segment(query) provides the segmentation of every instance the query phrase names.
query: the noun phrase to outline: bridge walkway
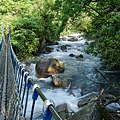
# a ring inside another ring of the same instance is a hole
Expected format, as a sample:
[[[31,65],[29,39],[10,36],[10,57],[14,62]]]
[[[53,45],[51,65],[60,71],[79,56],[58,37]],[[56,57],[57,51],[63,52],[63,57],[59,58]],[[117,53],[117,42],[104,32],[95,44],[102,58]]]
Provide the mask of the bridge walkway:
[[[0,73],[0,112],[1,110],[0,120],[9,118],[9,120],[13,120],[14,109],[12,108],[15,103],[16,99],[12,98],[15,97],[15,86],[14,71],[11,58],[10,53],[10,43],[7,43],[11,41],[8,40],[8,42],[6,38],[10,36],[8,35],[3,36],[5,35],[1,36],[4,37],[1,39],[4,39],[3,45],[2,45],[0,53],[0,70],[1,68]]]

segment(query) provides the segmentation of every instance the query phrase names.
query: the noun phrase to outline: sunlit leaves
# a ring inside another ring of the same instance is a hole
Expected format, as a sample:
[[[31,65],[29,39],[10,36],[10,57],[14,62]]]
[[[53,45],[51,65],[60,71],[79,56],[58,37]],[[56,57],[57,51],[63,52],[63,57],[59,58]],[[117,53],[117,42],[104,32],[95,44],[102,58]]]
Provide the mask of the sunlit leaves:
[[[13,42],[14,48],[19,55],[20,56],[31,54],[36,51],[41,44],[42,40],[46,40],[48,44],[49,43],[52,43],[60,34],[63,31],[67,33],[70,32],[82,31],[87,32],[87,35],[91,38],[95,40],[95,42],[90,45],[86,51],[87,51],[87,53],[91,52],[97,55],[99,54],[104,61],[106,66],[109,66],[109,68],[116,68],[120,67],[120,31],[120,0],[98,0],[100,1],[94,0],[2,0],[0,4],[0,26],[4,26],[8,29],[11,25],[13,29]]]
[[[99,10],[99,11],[102,16],[98,15],[95,17],[93,17],[93,20],[91,26],[91,31],[88,31],[92,33],[91,36],[95,35],[94,36],[95,41],[93,49],[89,49],[92,48],[89,46],[90,48],[87,49],[87,52],[91,52],[96,54],[100,54],[101,58],[104,59],[105,66],[110,69],[116,69],[120,68],[120,41],[120,17],[119,8],[118,10],[119,6],[114,2],[110,0],[104,4],[102,2],[98,2],[97,6],[97,10]],[[102,9],[101,7],[102,4]]]

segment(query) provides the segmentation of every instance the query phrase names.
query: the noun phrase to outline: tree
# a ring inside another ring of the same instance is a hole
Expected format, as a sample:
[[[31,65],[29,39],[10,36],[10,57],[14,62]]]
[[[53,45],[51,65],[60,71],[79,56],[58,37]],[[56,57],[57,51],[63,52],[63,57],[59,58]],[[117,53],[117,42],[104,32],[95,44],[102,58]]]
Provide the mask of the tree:
[[[17,39],[19,40],[19,35],[25,35],[31,33],[31,37],[32,39],[36,38],[36,42],[34,47],[36,46],[36,49],[32,48],[33,46],[29,48],[30,47],[27,48],[30,53],[35,52],[40,46],[43,40],[45,40],[47,44],[51,43],[58,38],[63,31],[70,32],[82,31],[87,32],[88,37],[93,39],[96,41],[90,45],[86,51],[88,53],[93,53],[96,55],[100,54],[102,60],[104,61],[106,67],[110,69],[115,68],[117,68],[116,69],[120,67],[120,62],[119,64],[120,58],[119,53],[120,47],[119,49],[120,30],[119,25],[120,27],[120,1],[118,0],[98,0],[100,1],[94,0],[45,0],[47,1],[39,0],[6,0],[2,0],[0,6],[0,23],[1,27],[4,23],[5,20],[6,22],[5,27],[7,26],[9,29],[9,26],[13,25],[13,31],[15,36],[14,38],[13,45],[17,45],[16,49],[18,52],[17,48],[18,44]],[[23,38],[26,42],[28,37]],[[27,18],[27,21],[23,21],[26,20]],[[12,24],[15,23],[17,24]],[[23,29],[23,34],[22,32]],[[22,47],[22,42],[21,45]]]
[[[31,54],[34,53],[41,47],[43,41],[46,41],[46,45],[47,44],[53,43],[54,40],[58,39],[58,35],[56,35],[56,32],[58,28],[57,23],[55,20],[53,12],[51,9],[51,7],[54,2],[53,0],[46,0],[48,1],[39,0],[33,1],[35,0],[29,0],[27,1],[23,0],[17,1],[19,0],[15,0],[13,1],[10,0],[6,1],[2,1],[0,7],[0,14],[2,15],[3,19],[1,19],[1,23],[3,23],[5,27],[5,28],[9,28],[11,25],[13,29],[12,34],[13,32],[13,40],[12,38],[13,47],[17,54],[19,58],[25,57],[29,55],[33,55]]]
[[[109,69],[116,69],[120,68],[120,53],[119,55],[120,49],[120,42],[119,44],[120,38],[120,12],[119,14],[120,6],[119,7],[120,3],[118,0],[114,1],[112,0],[108,0],[110,1],[101,1],[97,2],[96,6],[88,6],[89,8],[94,10],[97,13],[95,14],[89,13],[93,15],[92,17],[92,21],[91,26],[88,33],[91,38],[95,39],[95,42],[90,45],[86,51],[89,53],[91,52],[95,54],[95,55],[99,54],[102,60],[104,60],[105,66]]]

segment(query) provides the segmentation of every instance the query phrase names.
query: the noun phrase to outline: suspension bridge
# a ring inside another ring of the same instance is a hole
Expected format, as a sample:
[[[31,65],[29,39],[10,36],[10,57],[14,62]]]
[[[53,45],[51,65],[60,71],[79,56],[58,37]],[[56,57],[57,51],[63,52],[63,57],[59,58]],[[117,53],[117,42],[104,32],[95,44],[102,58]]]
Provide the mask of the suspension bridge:
[[[25,69],[20,62],[14,52],[11,42],[11,29],[8,34],[5,34],[4,31],[4,27],[2,27],[2,36],[0,44],[0,69],[1,67],[0,74],[0,120],[26,120],[26,116],[28,108],[28,100],[29,90],[32,89],[33,93],[31,97],[32,101],[32,105],[31,109],[29,106],[29,110],[31,110],[31,113],[29,117],[30,120],[33,120],[35,105],[37,99],[42,99],[43,101],[43,120],[51,120],[53,115],[53,118],[56,120],[63,120],[62,118],[57,112],[55,108],[55,105],[53,101],[46,98],[46,97],[41,91],[39,85],[35,84],[31,76],[29,76],[29,72],[25,70]]]

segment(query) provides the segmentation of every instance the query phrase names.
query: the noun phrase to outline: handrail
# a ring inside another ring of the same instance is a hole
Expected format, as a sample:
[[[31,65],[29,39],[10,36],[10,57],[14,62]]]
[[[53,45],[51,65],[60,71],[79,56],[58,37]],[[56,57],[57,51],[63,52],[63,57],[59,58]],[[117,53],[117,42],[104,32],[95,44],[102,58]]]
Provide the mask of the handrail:
[[[2,27],[2,38],[0,44],[0,51],[1,51],[4,40],[4,27]]]
[[[38,85],[36,87],[36,85],[33,81],[33,79],[29,76],[28,72],[24,69],[22,65],[17,58],[17,56],[16,56],[12,47],[11,41],[10,44],[11,57],[14,70],[16,81],[18,84],[18,86],[19,96],[22,101],[21,100],[21,104],[23,104],[24,96],[27,88],[26,99],[26,103],[24,107],[23,115],[24,119],[26,116],[26,112],[28,99],[29,89],[32,85],[33,87],[33,91],[34,89],[33,93],[35,93],[35,96],[33,96],[33,103],[32,107],[30,120],[32,120],[32,116],[34,109],[35,100],[37,99],[37,96],[40,96],[44,103],[44,105],[47,104],[46,106],[46,110],[44,110],[45,117],[44,115],[43,118],[45,120],[46,120],[45,118],[47,114],[47,110],[49,110],[52,115],[53,115],[56,120],[62,120],[62,119],[55,109],[54,104],[54,102],[46,98],[44,94],[41,91]],[[24,80],[24,89],[22,95],[21,92],[23,82]],[[11,29],[9,34],[10,36],[10,40],[11,38]],[[48,119],[51,120],[51,118]],[[16,119],[16,116],[15,117]]]
[[[56,120],[62,120],[62,119],[56,111],[54,107],[52,106],[50,106],[49,109],[54,116]],[[47,100],[47,98],[45,96],[37,86],[36,90],[38,94],[41,98],[43,101]],[[35,85],[35,84],[31,78],[30,80],[31,84],[34,85]]]

